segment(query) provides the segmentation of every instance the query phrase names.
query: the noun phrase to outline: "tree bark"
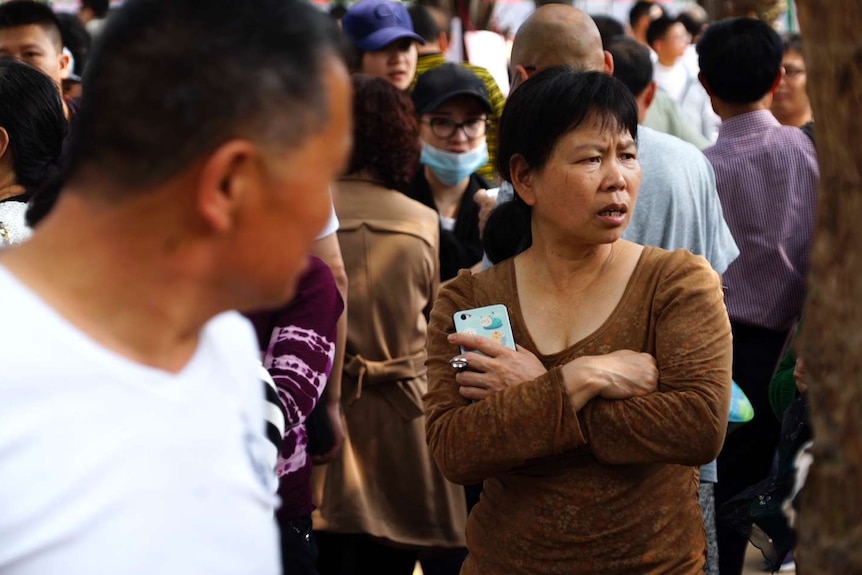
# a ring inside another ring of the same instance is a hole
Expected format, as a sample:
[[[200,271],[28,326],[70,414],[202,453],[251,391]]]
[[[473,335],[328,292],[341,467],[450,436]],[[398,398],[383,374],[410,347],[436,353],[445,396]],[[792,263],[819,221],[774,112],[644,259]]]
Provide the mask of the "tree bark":
[[[797,563],[801,574],[835,574],[862,573],[862,396],[862,204],[862,41],[858,34],[862,21],[857,0],[832,0],[828,3],[811,0],[797,0],[799,20],[805,41],[807,83],[816,120],[816,134],[821,176],[817,229],[809,281],[809,298],[800,349],[810,381],[809,390],[815,441],[815,461],[803,496],[798,531]]]

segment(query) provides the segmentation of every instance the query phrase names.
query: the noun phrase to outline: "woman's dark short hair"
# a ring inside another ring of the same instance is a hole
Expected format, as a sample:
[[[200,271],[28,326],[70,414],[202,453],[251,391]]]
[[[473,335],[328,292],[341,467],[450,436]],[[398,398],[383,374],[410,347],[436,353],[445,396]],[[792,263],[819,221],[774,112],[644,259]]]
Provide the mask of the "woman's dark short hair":
[[[511,183],[510,160],[516,156],[521,156],[532,171],[543,169],[560,139],[580,126],[585,120],[595,118],[604,129],[620,133],[627,132],[637,139],[638,109],[634,96],[622,82],[601,72],[581,72],[569,67],[557,67],[544,70],[532,77],[516,89],[509,97],[500,120],[497,165],[498,174]],[[498,206],[492,213],[484,231],[483,246],[490,260],[495,263],[515,255],[530,245],[530,209],[516,193],[514,200]]]
[[[57,86],[49,77],[40,71],[16,60],[0,59],[0,118],[0,126],[6,130],[9,136],[9,146],[16,183],[24,187],[29,194],[34,192],[45,180],[54,176],[58,169],[58,164],[67,127],[62,103]]]
[[[354,125],[354,145],[347,173],[366,171],[388,188],[404,191],[410,186],[411,178],[421,148],[418,123],[412,102],[408,95],[383,79],[356,73],[353,77],[354,97],[353,107]]]
[[[783,47],[779,35],[767,24],[759,20],[748,18],[730,18],[711,24],[697,45],[701,73],[712,94],[729,103],[747,104],[758,101],[766,95],[772,87],[779,73],[783,56]]]
[[[542,170],[558,141],[564,136],[577,128],[589,117],[596,117],[602,122],[602,126],[620,132],[628,132],[636,139],[638,122],[638,108],[633,96],[625,85],[618,80],[601,72],[582,72],[570,67],[555,67],[544,70],[532,77],[511,94],[506,104],[500,121],[497,166],[498,172],[505,179],[511,182],[509,161],[516,155],[522,156],[532,170]]]

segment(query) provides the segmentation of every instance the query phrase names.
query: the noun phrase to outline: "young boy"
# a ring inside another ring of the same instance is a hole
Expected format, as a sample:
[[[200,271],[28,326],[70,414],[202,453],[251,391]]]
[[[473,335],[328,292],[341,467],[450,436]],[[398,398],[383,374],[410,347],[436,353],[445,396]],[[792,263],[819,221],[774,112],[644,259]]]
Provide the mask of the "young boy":
[[[15,0],[0,4],[0,57],[12,57],[23,61],[47,74],[61,90],[62,82],[69,74],[71,59],[63,50],[59,23],[57,17],[47,5],[30,0]],[[67,118],[74,114],[76,106],[73,101],[64,99],[64,108]]]

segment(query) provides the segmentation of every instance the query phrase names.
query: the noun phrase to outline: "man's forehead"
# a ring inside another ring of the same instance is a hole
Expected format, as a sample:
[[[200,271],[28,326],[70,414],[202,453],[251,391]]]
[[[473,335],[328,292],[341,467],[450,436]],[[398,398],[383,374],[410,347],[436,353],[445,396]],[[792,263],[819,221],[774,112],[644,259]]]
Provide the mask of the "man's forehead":
[[[54,48],[54,43],[51,37],[43,27],[37,24],[9,27],[0,29],[0,48],[12,48],[37,47],[42,48],[49,47]]]

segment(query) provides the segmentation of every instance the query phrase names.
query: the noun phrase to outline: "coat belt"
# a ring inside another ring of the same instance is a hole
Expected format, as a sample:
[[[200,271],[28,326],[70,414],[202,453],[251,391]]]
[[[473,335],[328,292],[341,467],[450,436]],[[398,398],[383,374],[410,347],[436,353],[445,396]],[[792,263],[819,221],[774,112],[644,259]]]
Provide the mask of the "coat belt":
[[[427,371],[425,364],[427,355],[424,349],[414,354],[381,361],[370,360],[358,355],[353,356],[347,355],[345,359],[344,373],[356,381],[356,391],[350,399],[352,401],[360,397],[363,386],[367,385],[371,386],[379,384],[411,380],[425,375]]]

